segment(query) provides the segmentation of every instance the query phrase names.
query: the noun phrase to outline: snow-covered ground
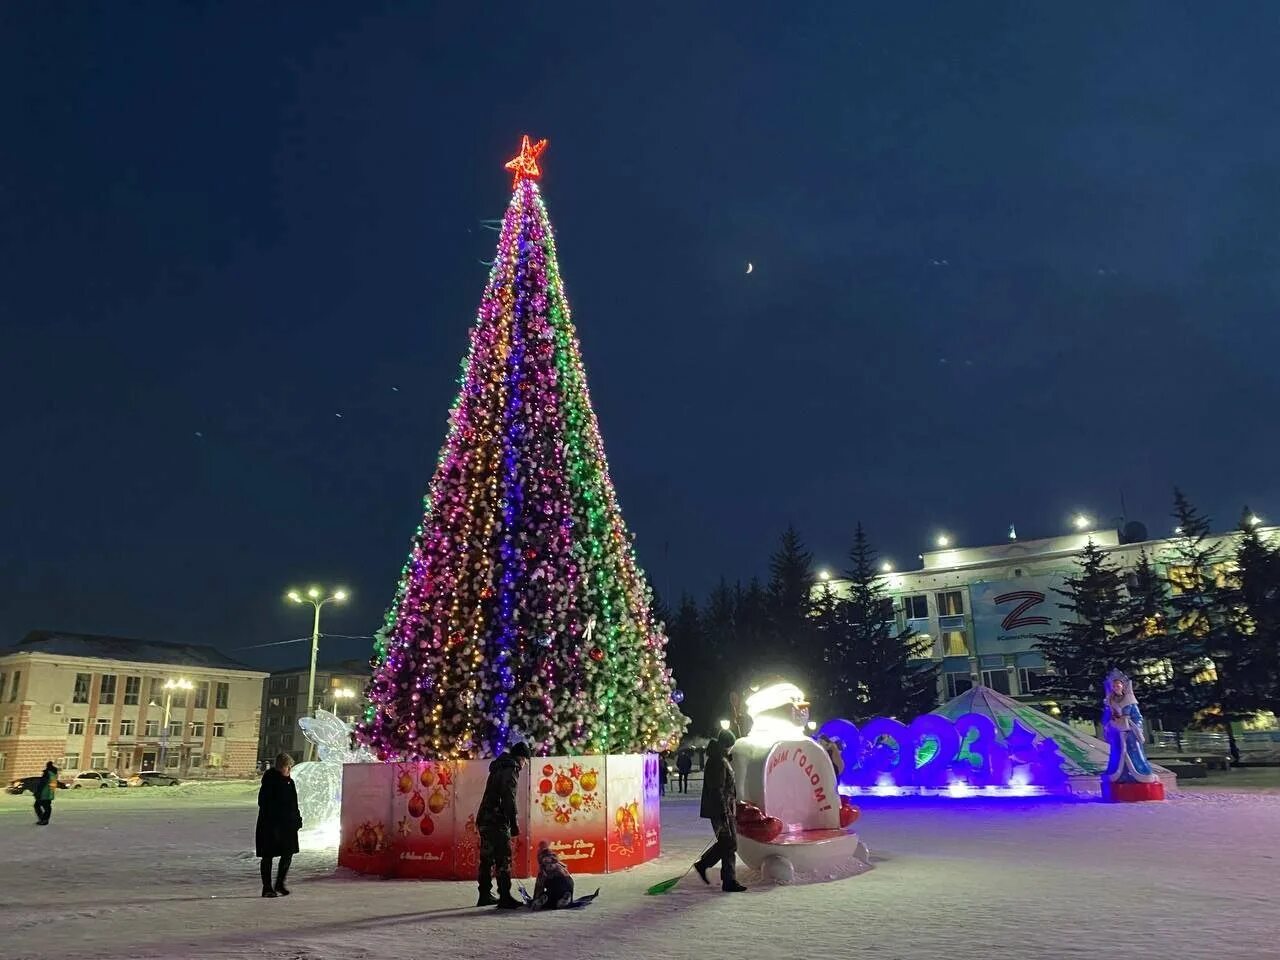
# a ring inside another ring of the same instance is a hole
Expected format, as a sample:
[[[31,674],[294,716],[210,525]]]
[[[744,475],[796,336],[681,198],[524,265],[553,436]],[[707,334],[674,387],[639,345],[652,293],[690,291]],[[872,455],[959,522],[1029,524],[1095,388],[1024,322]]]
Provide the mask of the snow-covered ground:
[[[662,860],[625,874],[579,880],[579,889],[604,888],[599,902],[580,912],[506,915],[473,909],[474,885],[388,881],[336,874],[333,853],[303,853],[296,861],[288,900],[261,900],[252,846],[255,786],[240,784],[58,797],[51,827],[33,826],[29,798],[0,797],[0,958],[160,957],[169,958],[487,958],[776,958],[1047,958],[1213,960],[1275,956],[1280,927],[1280,791],[1201,788],[1157,805],[1060,804],[1031,801],[867,800],[861,824],[877,866],[864,876],[834,883],[777,887],[755,884],[749,893],[730,898],[690,877],[666,897],[643,897],[646,886],[683,870],[708,838],[691,796],[666,802]]]

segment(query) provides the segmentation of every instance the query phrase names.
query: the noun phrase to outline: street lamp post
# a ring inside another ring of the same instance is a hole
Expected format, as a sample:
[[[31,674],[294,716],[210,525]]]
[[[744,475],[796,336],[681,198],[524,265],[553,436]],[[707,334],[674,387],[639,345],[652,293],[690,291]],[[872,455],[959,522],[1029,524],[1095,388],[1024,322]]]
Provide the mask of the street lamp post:
[[[162,773],[167,769],[167,755],[168,741],[170,734],[171,712],[171,706],[174,690],[190,691],[194,688],[194,684],[184,678],[166,680],[162,688],[166,691],[164,706],[164,727],[162,734],[159,766]]]
[[[343,602],[347,597],[346,590],[338,589],[327,595],[317,587],[312,586],[304,595],[293,589],[287,595],[288,599],[295,603],[312,605],[314,610],[313,627],[307,697],[307,716],[314,716],[315,696],[315,676],[316,672],[321,610],[325,604],[332,601]],[[311,745],[308,740],[307,749],[307,758],[311,753]]]

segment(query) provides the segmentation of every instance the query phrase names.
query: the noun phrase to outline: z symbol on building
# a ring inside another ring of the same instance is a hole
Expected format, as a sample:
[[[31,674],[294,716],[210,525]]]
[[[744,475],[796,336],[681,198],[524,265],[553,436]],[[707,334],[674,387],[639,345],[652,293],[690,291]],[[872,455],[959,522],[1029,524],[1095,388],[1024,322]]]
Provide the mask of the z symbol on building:
[[[1012,630],[1027,626],[1046,625],[1050,624],[1050,619],[1043,616],[1024,616],[1027,612],[1045,601],[1045,595],[1039,592],[1025,590],[1010,592],[998,595],[992,601],[997,605],[1019,602],[1000,622],[1003,630]]]

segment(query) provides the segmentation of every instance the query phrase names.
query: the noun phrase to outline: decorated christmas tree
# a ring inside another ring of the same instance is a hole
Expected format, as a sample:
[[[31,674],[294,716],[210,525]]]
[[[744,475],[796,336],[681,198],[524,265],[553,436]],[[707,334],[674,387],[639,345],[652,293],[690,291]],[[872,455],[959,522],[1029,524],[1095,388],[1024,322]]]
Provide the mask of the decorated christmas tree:
[[[551,226],[537,183],[545,140],[532,145],[525,136],[519,155],[506,164],[515,179],[443,446],[395,598],[377,635],[366,715],[356,734],[382,760],[468,758],[494,755],[519,738],[541,754],[621,753],[657,749],[678,737],[685,724],[665,661],[665,628],[652,616],[652,595],[639,565],[615,495],[559,268]]]

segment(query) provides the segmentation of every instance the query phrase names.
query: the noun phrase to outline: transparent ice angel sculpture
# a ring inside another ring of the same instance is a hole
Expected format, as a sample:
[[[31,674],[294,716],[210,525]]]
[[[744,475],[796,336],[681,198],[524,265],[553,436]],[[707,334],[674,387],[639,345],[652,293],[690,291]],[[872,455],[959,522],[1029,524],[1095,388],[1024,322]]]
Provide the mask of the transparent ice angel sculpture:
[[[325,844],[336,842],[340,818],[343,765],[349,763],[373,763],[377,759],[365,748],[351,748],[352,727],[335,714],[318,708],[314,717],[301,717],[298,722],[307,740],[315,746],[318,760],[300,763],[293,768],[292,774],[297,790],[304,831],[325,838]]]

